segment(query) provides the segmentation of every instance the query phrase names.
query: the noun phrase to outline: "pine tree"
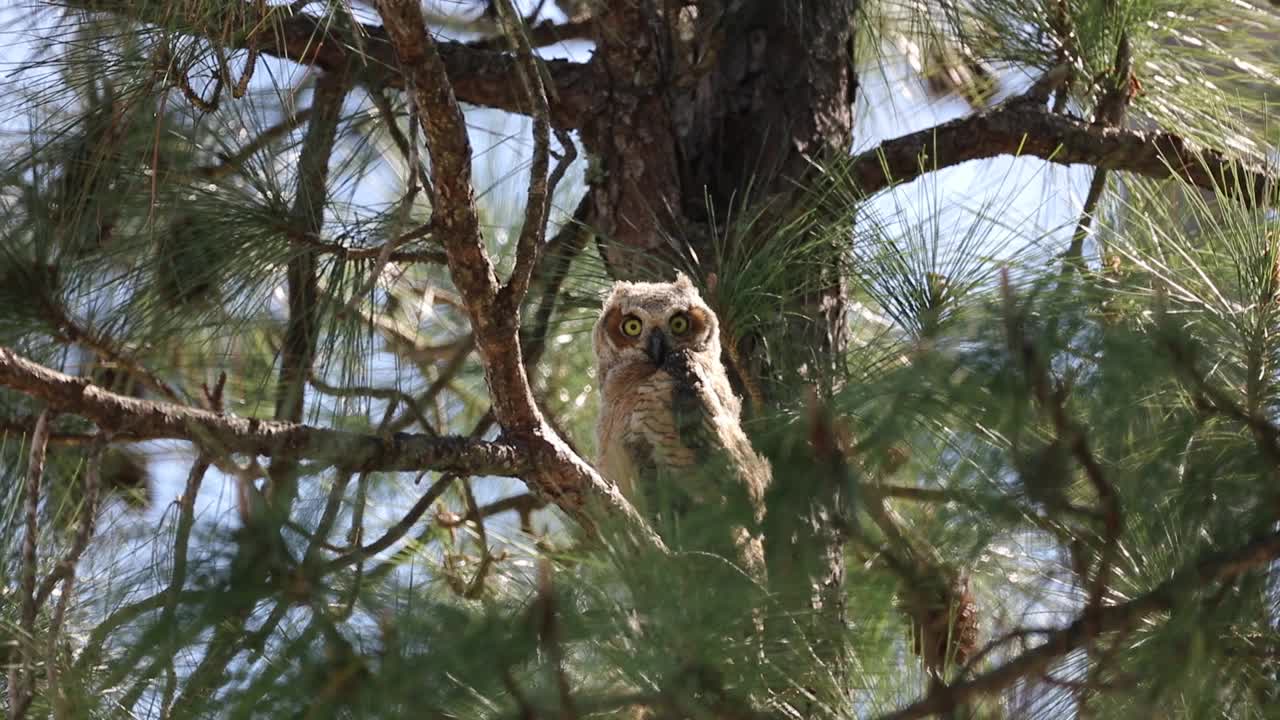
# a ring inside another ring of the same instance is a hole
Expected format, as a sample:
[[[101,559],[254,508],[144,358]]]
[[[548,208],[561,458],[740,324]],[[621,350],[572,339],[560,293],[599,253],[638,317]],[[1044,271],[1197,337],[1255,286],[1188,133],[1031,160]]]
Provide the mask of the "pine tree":
[[[1280,78],[1280,11],[1271,6],[1163,0],[1009,0],[903,3],[869,0],[332,2],[68,0],[9,5],[0,225],[0,686],[9,717],[867,718],[1176,717],[1275,718],[1280,707],[1280,192],[1268,98]],[[674,276],[689,275],[721,317],[724,354],[754,444],[771,462],[764,578],[684,537],[727,538],[738,517],[719,505],[690,508],[679,540],[639,513],[591,464],[596,397],[588,329],[612,280]]]

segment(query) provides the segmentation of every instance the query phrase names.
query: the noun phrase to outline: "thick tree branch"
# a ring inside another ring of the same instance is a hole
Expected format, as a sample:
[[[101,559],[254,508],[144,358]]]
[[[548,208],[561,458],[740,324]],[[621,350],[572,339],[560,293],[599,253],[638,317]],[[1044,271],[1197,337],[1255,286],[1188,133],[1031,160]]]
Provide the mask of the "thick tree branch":
[[[1044,643],[967,682],[944,687],[902,710],[884,716],[883,720],[909,720],[939,714],[979,696],[999,692],[1018,680],[1043,674],[1060,658],[1082,647],[1102,634],[1127,631],[1153,613],[1174,611],[1183,594],[1214,583],[1228,581],[1250,570],[1280,558],[1280,532],[1273,532],[1258,537],[1235,551],[1210,554],[1145,594],[1123,604],[1104,607],[1091,616],[1082,616],[1069,626],[1048,634]]]
[[[214,453],[231,452],[271,456],[289,454],[298,458],[319,460],[340,465],[355,471],[410,471],[431,470],[515,476],[529,469],[524,454],[514,445],[455,437],[397,434],[386,437],[339,431],[293,423],[235,417],[169,403],[141,400],[108,392],[85,379],[66,375],[22,358],[7,348],[0,347],[0,384],[46,402],[51,409],[81,415],[108,432],[134,440],[173,439],[190,441]]]
[[[1277,170],[1257,160],[1232,157],[1216,149],[1199,147],[1181,136],[1166,132],[1145,132],[1102,126],[1052,113],[1031,103],[1010,102],[983,113],[975,114],[888,141],[853,158],[848,176],[863,193],[872,193],[940,169],[970,161],[1011,154],[1035,156],[1061,165],[1086,164],[1101,169],[1124,171],[1159,179],[1177,176],[1194,185],[1236,197],[1251,205],[1275,205],[1280,178]]]
[[[396,70],[395,54],[384,27],[344,24],[304,13],[290,13],[287,6],[273,6],[260,15],[256,3],[243,3],[241,28],[259,28],[255,34],[242,31],[228,37],[222,19],[201,16],[198,4],[131,2],[123,0],[63,0],[64,7],[109,13],[130,20],[203,36],[230,49],[247,49],[252,38],[259,53],[334,71],[349,69],[356,73],[355,80],[371,86],[404,89],[404,79]],[[514,78],[518,60],[509,54],[475,48],[462,43],[444,42],[436,44],[458,101],[518,113],[528,113],[531,109],[528,98]],[[551,121],[560,128],[580,127],[594,101],[595,94],[588,66],[580,63],[552,59],[543,63],[546,76],[554,86],[549,92]],[[172,9],[176,5],[191,8],[186,11]]]
[[[596,25],[595,19],[586,18],[560,23],[548,20],[540,22],[527,28],[525,34],[530,45],[535,48],[544,47],[570,41],[590,39]],[[508,48],[508,40],[501,35],[470,42],[468,46],[475,49],[500,51]]]

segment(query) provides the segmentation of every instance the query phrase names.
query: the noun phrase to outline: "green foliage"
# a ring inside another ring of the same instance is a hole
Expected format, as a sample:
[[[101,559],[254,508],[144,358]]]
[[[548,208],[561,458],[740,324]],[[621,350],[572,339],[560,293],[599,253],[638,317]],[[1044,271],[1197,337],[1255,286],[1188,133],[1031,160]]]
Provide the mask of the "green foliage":
[[[842,159],[825,157],[794,196],[706,213],[718,221],[706,237],[672,238],[652,258],[655,274],[680,267],[697,281],[721,320],[735,381],[769,372],[766,408],[746,388],[750,435],[775,468],[768,515],[759,528],[741,501],[693,507],[655,522],[670,552],[658,552],[606,518],[592,535],[512,481],[302,465],[287,522],[249,523],[267,475],[289,464],[224,453],[187,480],[189,445],[118,441],[103,456],[100,520],[61,633],[52,632],[52,604],[23,628],[18,607],[32,400],[9,389],[0,399],[0,665],[25,653],[37,671],[33,716],[61,707],[65,717],[634,717],[642,707],[664,717],[874,717],[899,709],[945,681],[962,687],[1085,614],[1104,566],[1107,607],[1122,607],[1271,531],[1278,517],[1280,230],[1273,211],[1209,198],[1193,186],[1123,177],[1109,188],[1086,267],[1063,269],[1059,228],[1010,227],[1003,196],[945,208],[933,179],[866,199]],[[355,432],[497,436],[463,306],[427,222],[432,209],[398,140],[411,135],[405,102],[353,88],[343,107],[320,232],[308,235],[298,215],[298,159],[312,83],[283,61],[263,59],[245,95],[202,108],[180,85],[207,99],[226,62],[242,74],[249,52],[227,53],[191,35],[242,41],[250,34],[243,3],[199,1],[146,28],[73,12],[40,16],[70,23],[33,62],[58,77],[11,102],[30,130],[4,142],[11,158],[0,174],[0,345],[126,396],[178,401],[244,417],[271,419],[279,393],[290,263],[317,257],[318,358],[306,394],[306,423]],[[1274,12],[1147,0],[1032,3],[1005,1],[864,6],[861,67],[885,60],[889,34],[962,44],[967,57],[1036,75],[1062,61],[1073,67],[1069,111],[1090,117],[1122,34],[1131,39],[1144,92],[1135,99],[1136,119],[1238,149],[1267,148],[1264,93],[1279,70],[1260,59],[1255,36],[1230,35],[1192,11],[1273,29]],[[1159,607],[968,705],[978,717],[1276,717],[1279,596],[1274,562],[1161,591]],[[545,309],[544,349],[529,374],[542,406],[585,458],[593,458],[597,384],[589,337],[610,270],[589,241],[544,255],[566,268],[558,288],[540,275],[521,316],[527,330]],[[85,512],[85,447],[93,426],[69,413],[56,418],[38,511],[41,580],[70,552]],[[513,265],[524,157],[498,141],[491,167],[476,163],[485,242],[504,274]],[[858,311],[830,374],[815,373],[803,303],[841,285]],[[982,648],[950,649],[935,669],[923,661],[929,610],[957,628],[956,608],[930,606],[962,580],[979,612]],[[767,576],[752,574],[731,540],[739,525],[766,536]],[[1077,209],[1056,196],[1043,200],[1069,229]],[[578,163],[552,204],[575,205]],[[347,28],[357,15],[325,5],[323,20]],[[403,526],[409,508],[425,496],[426,510]],[[844,582],[823,585],[835,564]],[[525,138],[526,126],[493,134]]]

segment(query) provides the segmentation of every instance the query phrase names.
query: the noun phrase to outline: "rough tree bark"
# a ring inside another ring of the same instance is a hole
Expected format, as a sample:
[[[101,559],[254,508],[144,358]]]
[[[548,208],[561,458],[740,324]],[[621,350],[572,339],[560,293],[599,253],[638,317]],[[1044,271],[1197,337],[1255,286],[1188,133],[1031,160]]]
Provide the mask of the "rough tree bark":
[[[583,141],[596,162],[591,182],[604,259],[614,277],[671,276],[674,266],[694,264],[702,282],[718,271],[712,240],[719,229],[734,227],[731,211],[749,207],[765,209],[752,232],[768,233],[771,224],[786,220],[817,162],[847,155],[853,142],[856,77],[851,64],[856,0],[701,2],[693,3],[622,0],[598,5],[594,35],[596,104],[582,128]],[[843,538],[837,530],[841,490],[836,482],[814,485],[812,495],[782,510],[791,521],[771,524],[771,579],[778,588],[808,588],[798,600],[823,611],[808,615],[821,625],[843,623]],[[835,261],[832,273],[798,299],[800,323],[777,329],[786,336],[785,346],[800,350],[786,360],[765,358],[753,337],[726,337],[746,363],[729,363],[740,390],[745,384],[768,389],[779,364],[805,369],[816,383],[845,345],[845,290]],[[721,243],[751,243],[743,234],[719,232]],[[752,247],[720,248],[721,253],[752,252]],[[813,634],[819,638],[841,630],[827,626]],[[817,554],[821,561],[800,561],[797,554]],[[835,666],[838,657],[823,658]]]
[[[596,104],[582,128],[584,142],[597,161],[593,182],[597,221],[605,236],[605,258],[615,276],[632,277],[663,269],[651,266],[656,254],[669,263],[694,257],[704,277],[717,270],[711,245],[712,229],[729,226],[731,208],[769,203],[765,220],[783,218],[818,160],[847,154],[852,143],[856,78],[851,65],[855,0],[656,3],[645,0],[622,0],[601,9],[594,34]],[[843,344],[843,290],[836,276],[816,296],[804,298],[802,315],[811,319],[800,345],[818,358],[838,352]],[[744,241],[730,235],[727,243]]]

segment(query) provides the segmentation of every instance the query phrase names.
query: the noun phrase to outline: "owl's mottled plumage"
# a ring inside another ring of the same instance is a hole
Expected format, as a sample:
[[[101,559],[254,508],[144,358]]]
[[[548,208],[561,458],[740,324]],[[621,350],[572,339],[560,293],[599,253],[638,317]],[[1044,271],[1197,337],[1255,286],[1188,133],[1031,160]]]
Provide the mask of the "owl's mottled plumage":
[[[731,389],[722,361],[717,317],[685,275],[670,283],[618,282],[605,302],[593,334],[601,396],[600,418],[597,427],[600,469],[631,501],[652,514],[666,508],[644,507],[653,502],[650,490],[661,474],[676,485],[684,501],[700,504],[719,501],[733,486],[744,490],[758,523],[763,517],[763,496],[771,476],[769,464],[755,452],[740,425],[741,402]],[[720,485],[718,478],[730,480],[732,485]],[[679,472],[707,468],[712,472]]]

